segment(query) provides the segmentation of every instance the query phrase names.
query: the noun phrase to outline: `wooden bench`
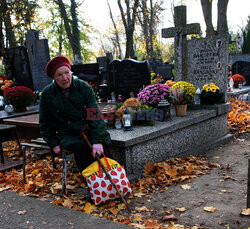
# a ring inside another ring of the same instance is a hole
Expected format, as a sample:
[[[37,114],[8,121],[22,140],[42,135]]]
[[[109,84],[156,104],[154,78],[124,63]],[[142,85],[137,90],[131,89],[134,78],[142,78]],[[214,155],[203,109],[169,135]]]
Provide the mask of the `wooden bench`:
[[[53,151],[52,150],[46,143],[42,138],[39,138],[31,140],[31,143],[21,143],[21,144],[23,151],[23,175],[24,183],[26,183],[26,174],[25,170],[26,164],[26,149],[34,147],[33,148],[49,150],[50,151],[52,160],[53,168],[56,168],[55,160],[55,156]],[[62,183],[62,194],[65,195],[66,193],[66,187],[67,169],[67,155],[72,153],[71,151],[64,149],[62,149],[63,164]]]

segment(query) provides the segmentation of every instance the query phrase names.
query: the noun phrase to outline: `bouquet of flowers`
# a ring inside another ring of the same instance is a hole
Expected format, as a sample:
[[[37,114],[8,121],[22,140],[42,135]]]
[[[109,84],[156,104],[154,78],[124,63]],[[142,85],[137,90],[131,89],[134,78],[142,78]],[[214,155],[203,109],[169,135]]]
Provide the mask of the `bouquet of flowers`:
[[[153,72],[151,74],[151,85],[159,83],[164,83],[164,80],[162,76]]]
[[[234,74],[232,77],[232,78],[234,82],[234,87],[238,87],[239,82],[243,83],[242,84],[246,81],[245,80],[244,76],[243,76],[239,74]]]
[[[158,84],[148,85],[142,90],[142,91],[138,93],[137,98],[140,101],[151,106],[157,106],[157,105],[161,100],[165,99],[169,100],[169,86],[162,84],[156,83]]]
[[[35,95],[31,89],[27,87],[23,86],[17,86],[9,88],[8,88],[4,90],[4,97],[5,101],[9,101],[13,106],[16,109],[23,108],[30,105],[34,102],[35,98]]]
[[[196,90],[196,89],[193,84],[189,83],[185,81],[180,81],[176,83],[171,87],[171,99],[173,104],[178,105],[190,104],[195,94]]]
[[[204,85],[201,91],[201,103],[204,104],[211,104],[220,103],[222,98],[223,94],[220,90],[220,88],[213,83],[209,83]]]

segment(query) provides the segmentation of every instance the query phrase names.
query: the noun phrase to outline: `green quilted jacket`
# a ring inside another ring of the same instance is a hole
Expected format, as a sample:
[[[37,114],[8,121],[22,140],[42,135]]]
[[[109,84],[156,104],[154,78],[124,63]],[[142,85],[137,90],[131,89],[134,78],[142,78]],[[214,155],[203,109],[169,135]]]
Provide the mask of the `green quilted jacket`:
[[[110,144],[111,140],[105,124],[103,120],[86,120],[87,118],[86,108],[95,108],[97,113],[94,113],[94,117],[97,116],[98,108],[96,101],[94,92],[90,85],[83,81],[73,76],[70,88],[70,96],[66,98],[57,84],[54,82],[44,88],[41,95],[39,113],[40,133],[49,146],[53,148],[58,145],[60,145],[66,148],[73,143],[85,142],[80,136],[80,132],[87,123],[89,126],[89,139],[92,144],[102,143],[103,144]],[[92,109],[91,117],[93,117],[93,110],[95,109]]]

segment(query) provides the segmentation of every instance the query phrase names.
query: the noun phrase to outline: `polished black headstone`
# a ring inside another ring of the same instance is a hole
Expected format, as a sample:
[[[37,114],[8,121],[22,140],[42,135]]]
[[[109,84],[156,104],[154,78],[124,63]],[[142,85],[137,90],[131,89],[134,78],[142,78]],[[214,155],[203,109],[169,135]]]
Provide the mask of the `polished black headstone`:
[[[83,64],[71,65],[71,71],[74,73],[72,74],[76,76],[80,79],[94,83],[97,85],[98,85],[100,80],[99,69],[99,64],[97,63],[89,63],[87,64]]]
[[[138,94],[139,90],[143,88],[145,86],[150,84],[150,72],[149,65],[148,61],[137,61],[129,59],[128,59],[121,60],[114,60],[110,62],[109,66],[108,87],[110,96],[112,91],[113,92],[117,95],[121,94],[124,100],[130,97],[130,92],[133,92],[135,96]]]
[[[174,64],[172,64],[168,63],[170,64],[165,64],[157,66],[155,72],[155,73],[160,75],[165,81],[167,80],[171,80],[169,79],[173,80],[174,78],[173,72],[174,66]]]

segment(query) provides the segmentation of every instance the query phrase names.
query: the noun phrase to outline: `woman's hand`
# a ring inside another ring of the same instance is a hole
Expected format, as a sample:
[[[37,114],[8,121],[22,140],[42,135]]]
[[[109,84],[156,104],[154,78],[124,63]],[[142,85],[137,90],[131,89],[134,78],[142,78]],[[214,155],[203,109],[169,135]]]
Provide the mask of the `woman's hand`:
[[[100,156],[103,152],[103,145],[101,144],[93,144],[92,149],[92,155],[95,159],[96,155]]]
[[[61,149],[60,145],[58,145],[53,148],[53,152],[56,154],[61,154]]]

